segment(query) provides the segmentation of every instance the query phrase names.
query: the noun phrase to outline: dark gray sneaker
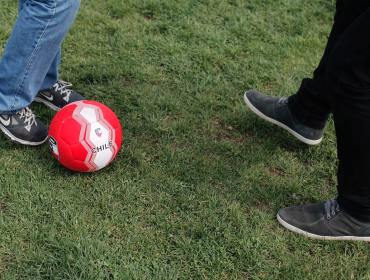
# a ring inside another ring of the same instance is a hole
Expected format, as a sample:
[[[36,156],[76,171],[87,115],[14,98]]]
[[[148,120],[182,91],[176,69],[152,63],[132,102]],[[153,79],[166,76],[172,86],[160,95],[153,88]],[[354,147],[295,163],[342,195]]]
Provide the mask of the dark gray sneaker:
[[[324,132],[324,129],[314,129],[302,124],[290,111],[288,107],[288,98],[277,98],[269,96],[255,90],[250,90],[245,93],[244,98],[245,102],[250,109],[259,116],[268,121],[282,127],[287,130],[297,138],[303,142],[310,145],[314,145],[319,144],[322,140]]]
[[[48,128],[36,119],[35,116],[30,109],[26,107],[19,112],[14,114],[0,115],[0,129],[5,133],[5,137],[16,143],[27,145],[39,145],[43,143],[47,140],[48,134]]]
[[[73,84],[65,82],[58,79],[57,83],[50,88],[39,92],[34,100],[36,102],[42,103],[53,110],[58,111],[63,107],[67,105],[76,101],[85,100],[85,98],[76,92],[68,88]]]
[[[332,199],[332,200],[316,204],[303,205],[281,209],[277,215],[278,222],[291,231],[305,235],[311,238],[327,240],[339,240],[370,241],[370,223],[361,222],[350,215],[343,209],[341,209],[336,199]]]

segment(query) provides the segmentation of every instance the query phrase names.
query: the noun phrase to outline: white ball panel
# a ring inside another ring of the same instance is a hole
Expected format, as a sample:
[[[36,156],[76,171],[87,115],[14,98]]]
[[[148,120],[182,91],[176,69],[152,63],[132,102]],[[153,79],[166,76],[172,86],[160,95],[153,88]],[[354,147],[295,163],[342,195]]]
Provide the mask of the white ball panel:
[[[109,131],[102,125],[98,122],[95,122],[90,125],[90,132],[89,139],[92,144],[96,147],[96,155],[94,161],[95,164],[100,168],[102,168],[106,166],[110,161],[113,155],[113,154],[109,147],[110,135],[110,131]],[[100,138],[97,133],[98,131],[99,135],[101,132],[101,134]]]
[[[96,113],[94,109],[85,107],[81,110],[80,115],[82,115],[89,123],[93,123],[97,121],[97,118]]]

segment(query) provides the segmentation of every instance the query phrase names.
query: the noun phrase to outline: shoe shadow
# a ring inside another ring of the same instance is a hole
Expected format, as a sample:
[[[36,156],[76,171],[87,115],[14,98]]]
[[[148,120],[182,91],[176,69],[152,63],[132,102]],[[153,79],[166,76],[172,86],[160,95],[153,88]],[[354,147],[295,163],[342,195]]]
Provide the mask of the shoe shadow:
[[[281,148],[287,151],[291,151],[291,152],[304,150],[305,151],[309,149],[310,145],[302,142],[286,130],[276,125],[266,121],[257,116],[252,112],[246,112],[245,117],[248,121],[243,133],[246,133],[253,136],[258,142],[263,144],[267,149],[275,150],[277,148]]]

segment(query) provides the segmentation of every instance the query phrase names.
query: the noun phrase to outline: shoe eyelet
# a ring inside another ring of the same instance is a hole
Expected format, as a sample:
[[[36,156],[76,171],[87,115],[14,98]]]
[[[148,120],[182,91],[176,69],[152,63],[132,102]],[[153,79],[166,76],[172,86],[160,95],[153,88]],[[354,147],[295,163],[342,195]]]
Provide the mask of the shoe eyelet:
[[[327,219],[331,219],[331,216],[327,215]]]

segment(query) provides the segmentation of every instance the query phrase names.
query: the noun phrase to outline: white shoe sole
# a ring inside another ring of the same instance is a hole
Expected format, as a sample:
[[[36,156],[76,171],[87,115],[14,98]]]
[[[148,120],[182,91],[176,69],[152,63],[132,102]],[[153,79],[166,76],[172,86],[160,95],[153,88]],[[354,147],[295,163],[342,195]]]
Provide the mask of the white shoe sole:
[[[252,104],[248,99],[246,95],[247,91],[244,95],[244,100],[247,106],[256,114],[260,117],[268,121],[281,127],[285,129],[293,135],[298,139],[303,142],[310,145],[315,145],[319,144],[322,140],[324,138],[321,138],[317,140],[311,140],[304,137],[297,133],[293,130],[284,124],[273,119],[268,117],[261,112],[255,107]]]
[[[37,146],[42,144],[49,138],[47,137],[43,140],[40,142],[32,142],[20,139],[11,134],[2,124],[0,124],[0,128],[8,139],[19,144],[35,146]]]
[[[338,236],[340,237],[334,236],[322,236],[309,233],[291,225],[281,219],[281,217],[277,213],[277,218],[280,224],[289,230],[306,236],[310,238],[324,240],[344,240],[361,241],[370,242],[370,237],[366,237],[348,236]]]
[[[34,100],[35,102],[42,103],[46,106],[54,110],[55,111],[59,111],[62,109],[49,102],[48,101],[41,98],[40,97],[36,97]]]

